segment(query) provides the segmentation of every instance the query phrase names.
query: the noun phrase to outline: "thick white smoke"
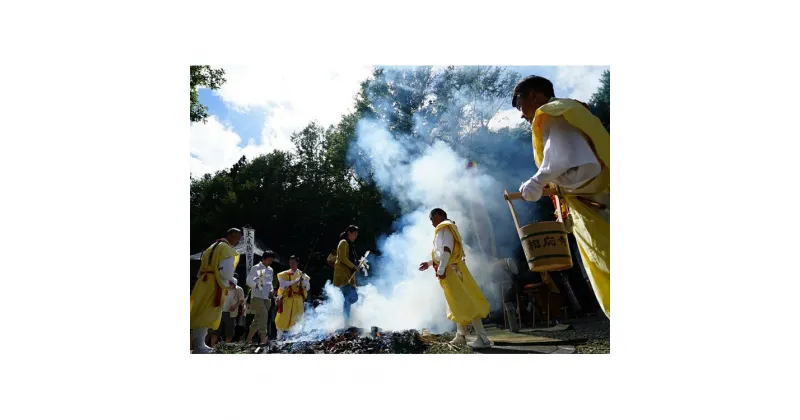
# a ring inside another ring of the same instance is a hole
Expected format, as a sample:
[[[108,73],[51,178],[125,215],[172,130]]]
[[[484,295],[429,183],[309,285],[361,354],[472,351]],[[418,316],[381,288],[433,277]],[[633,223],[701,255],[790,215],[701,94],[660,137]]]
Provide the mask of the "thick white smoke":
[[[508,281],[496,258],[514,257],[521,249],[514,225],[502,196],[503,189],[514,190],[535,172],[529,133],[510,130],[491,132],[487,128],[493,114],[509,103],[508,96],[485,94],[485,84],[465,85],[454,91],[436,90],[435,86],[449,86],[450,81],[431,82],[424,72],[415,75],[415,69],[390,69],[383,74],[381,89],[425,97],[411,118],[411,130],[394,100],[377,93],[369,97],[373,113],[358,122],[355,141],[347,154],[361,176],[371,175],[385,196],[393,198],[386,205],[399,205],[400,218],[395,223],[392,234],[378,241],[379,256],[370,256],[371,274],[366,280],[369,284],[358,288],[359,301],[350,309],[354,324],[363,328],[373,326],[393,330],[428,328],[433,332],[453,331],[455,325],[446,318],[447,307],[442,290],[431,268],[423,273],[417,270],[419,263],[431,259],[433,231],[428,215],[433,208],[443,208],[457,225],[464,241],[467,265],[494,311],[500,309],[504,287],[497,284]],[[297,328],[305,333],[328,333],[345,326],[342,314],[343,295],[329,283],[325,288],[326,302],[306,313],[306,321]],[[482,230],[473,228],[470,216],[480,218],[480,214],[472,214],[474,201],[479,199],[488,213],[494,236],[497,255],[491,257],[489,249],[473,249],[469,245],[486,246],[485,218],[480,220]],[[515,204],[522,224],[547,216],[550,211],[541,203]],[[490,71],[466,68],[457,71],[468,80],[478,74],[497,89],[492,75]],[[478,173],[466,171],[467,158],[459,153],[471,153],[468,158],[480,161]],[[439,99],[436,93],[449,92]],[[435,78],[441,76],[435,71],[431,76]],[[506,75],[513,81],[518,76]]]
[[[358,288],[359,301],[350,308],[354,324],[363,328],[374,326],[389,330],[418,329],[426,328],[438,333],[454,330],[454,324],[446,318],[447,305],[441,288],[432,268],[423,272],[418,271],[418,264],[431,258],[434,229],[429,219],[430,210],[437,207],[444,209],[456,223],[463,238],[472,230],[471,221],[468,217],[470,200],[487,191],[497,192],[500,198],[503,188],[495,179],[485,174],[469,177],[465,170],[467,161],[442,142],[435,142],[428,147],[409,150],[420,145],[406,143],[395,137],[382,125],[373,121],[361,120],[357,128],[357,147],[369,160],[375,170],[375,179],[381,189],[395,197],[407,211],[396,226],[397,230],[379,244],[381,257],[369,257],[373,268],[379,267],[378,274],[368,276],[370,284]],[[332,332],[345,326],[342,312],[343,296],[335,286],[325,284],[326,301],[307,313],[303,325],[298,326],[298,332]],[[465,245],[467,265],[494,309],[498,308],[501,298],[499,288],[492,280],[489,258]]]

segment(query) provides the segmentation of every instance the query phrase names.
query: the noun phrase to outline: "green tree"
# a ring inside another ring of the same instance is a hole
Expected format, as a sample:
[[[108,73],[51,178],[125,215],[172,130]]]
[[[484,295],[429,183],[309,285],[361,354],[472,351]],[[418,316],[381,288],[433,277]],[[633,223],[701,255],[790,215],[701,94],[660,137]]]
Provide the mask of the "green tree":
[[[229,169],[191,179],[191,196],[190,215],[192,252],[200,251],[229,227],[249,224],[256,230],[258,237],[284,257],[294,254],[301,258],[301,264],[314,279],[315,293],[332,274],[324,261],[336,244],[338,235],[349,224],[358,224],[361,228],[357,248],[362,254],[366,249],[375,250],[379,236],[389,232],[394,218],[383,208],[381,193],[371,180],[358,178],[347,160],[348,143],[355,137],[356,114],[344,116],[339,124],[326,129],[313,122],[290,138],[297,148],[291,152],[275,151],[249,160],[243,157]]]
[[[601,84],[597,91],[592,96],[589,102],[589,106],[593,114],[599,118],[605,127],[610,133],[610,71],[606,69],[603,73],[600,80]]]
[[[208,117],[208,108],[199,102],[197,87],[206,87],[213,90],[217,90],[226,82],[224,69],[213,69],[209,66],[190,66],[190,122],[206,122]]]
[[[369,159],[352,152],[359,120],[370,118],[385,123],[393,135],[423,145],[437,140],[448,143],[465,158],[479,161],[480,171],[496,171],[492,175],[511,189],[517,188],[520,181],[532,175],[532,155],[529,126],[493,131],[488,129],[488,122],[498,110],[509,105],[508,101],[519,75],[500,67],[450,67],[435,71],[430,67],[411,68],[380,68],[365,82],[355,100],[354,112],[343,116],[337,124],[325,128],[313,122],[291,136],[296,149],[290,152],[276,151],[250,159],[242,158],[228,169],[191,179],[190,208],[191,250],[198,253],[230,227],[249,224],[256,230],[258,237],[282,256],[297,255],[314,280],[315,291],[331,274],[324,260],[336,244],[338,235],[349,224],[358,224],[360,232],[356,247],[361,254],[368,249],[376,251],[379,236],[389,233],[401,210],[396,198],[382,192],[375,183]],[[508,236],[518,245],[516,233],[511,230]],[[518,174],[508,168],[521,168]]]

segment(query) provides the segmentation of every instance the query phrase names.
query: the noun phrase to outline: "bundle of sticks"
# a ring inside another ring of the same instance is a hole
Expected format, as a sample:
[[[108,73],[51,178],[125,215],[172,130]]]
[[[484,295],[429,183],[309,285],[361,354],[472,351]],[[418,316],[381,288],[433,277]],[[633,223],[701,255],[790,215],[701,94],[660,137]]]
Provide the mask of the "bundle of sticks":
[[[370,253],[369,249],[361,258],[356,268],[351,276],[348,280],[348,283],[352,282],[355,276],[359,269],[362,270],[365,276],[368,276],[368,272],[369,266],[367,263],[367,258]]]

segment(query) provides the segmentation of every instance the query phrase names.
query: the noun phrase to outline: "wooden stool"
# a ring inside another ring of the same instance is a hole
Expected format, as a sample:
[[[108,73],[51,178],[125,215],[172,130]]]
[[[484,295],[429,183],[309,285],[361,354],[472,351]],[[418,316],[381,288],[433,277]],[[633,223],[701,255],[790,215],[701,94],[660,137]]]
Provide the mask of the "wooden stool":
[[[531,303],[533,307],[532,314],[532,327],[534,328],[536,327],[535,322],[536,312],[537,306],[538,306],[534,297],[537,291],[536,288],[536,284],[531,284],[523,286],[523,294],[528,298]]]
[[[538,306],[534,297],[538,292],[537,288],[540,283],[535,284],[530,284],[523,287],[523,292],[529,299],[533,303],[534,309]],[[548,287],[547,292],[547,297],[546,312],[545,312],[547,323],[547,327],[550,327],[550,308],[551,292]],[[534,319],[533,317],[534,329],[535,327],[535,309],[534,312]],[[563,311],[567,307],[561,307]],[[544,309],[543,307],[538,309]]]

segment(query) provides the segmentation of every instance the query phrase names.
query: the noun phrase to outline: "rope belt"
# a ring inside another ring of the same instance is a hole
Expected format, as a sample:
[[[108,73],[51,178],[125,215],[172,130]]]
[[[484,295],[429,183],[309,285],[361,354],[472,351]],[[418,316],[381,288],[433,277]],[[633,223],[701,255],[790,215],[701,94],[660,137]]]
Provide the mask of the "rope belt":
[[[288,290],[279,301],[277,309],[277,313],[282,313],[283,311],[283,304],[285,299],[290,298],[296,295],[304,296],[303,295],[302,288],[299,292],[294,292],[294,289],[290,287]]]
[[[457,274],[459,278],[463,281],[463,277],[462,274],[458,268],[457,262],[453,264],[450,264],[449,267],[450,268]],[[434,263],[433,266],[434,270],[434,274],[437,278],[438,280],[438,274],[437,276],[439,265],[440,264]]]

